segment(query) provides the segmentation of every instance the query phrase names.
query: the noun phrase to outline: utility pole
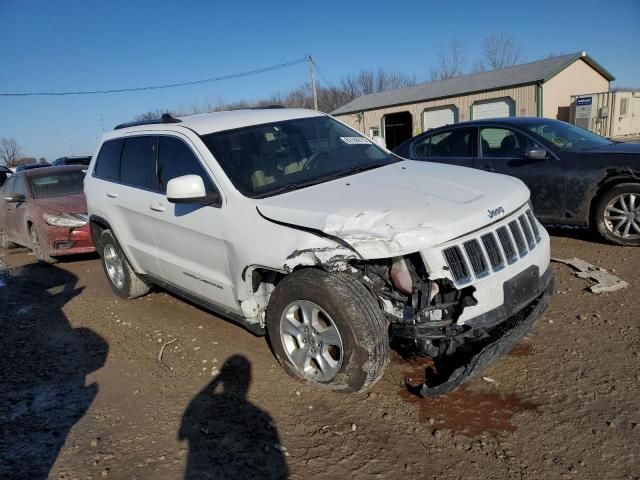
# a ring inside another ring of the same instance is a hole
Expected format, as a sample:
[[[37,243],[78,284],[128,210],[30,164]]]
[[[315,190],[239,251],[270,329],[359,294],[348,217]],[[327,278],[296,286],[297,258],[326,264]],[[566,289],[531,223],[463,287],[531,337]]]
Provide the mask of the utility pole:
[[[312,92],[314,105],[314,109],[318,111],[318,104],[317,93],[315,77],[315,68],[313,58],[310,54],[309,57],[311,78]]]

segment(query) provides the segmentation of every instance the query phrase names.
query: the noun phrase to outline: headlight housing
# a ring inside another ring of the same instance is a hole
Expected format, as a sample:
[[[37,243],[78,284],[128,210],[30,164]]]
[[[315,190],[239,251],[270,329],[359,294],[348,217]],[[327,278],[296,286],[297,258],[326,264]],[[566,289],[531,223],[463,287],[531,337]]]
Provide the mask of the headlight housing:
[[[43,217],[44,221],[49,225],[53,226],[64,227],[78,228],[83,226],[88,223],[88,218],[86,214],[76,214],[64,213],[60,215],[45,213],[44,212]]]

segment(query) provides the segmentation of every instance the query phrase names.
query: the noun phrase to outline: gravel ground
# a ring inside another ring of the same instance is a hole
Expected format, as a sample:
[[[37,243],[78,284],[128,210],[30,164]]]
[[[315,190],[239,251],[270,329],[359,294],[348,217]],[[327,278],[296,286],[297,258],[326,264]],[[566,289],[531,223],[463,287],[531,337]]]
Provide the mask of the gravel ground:
[[[590,282],[575,277],[569,267],[554,263],[557,290],[549,309],[522,344],[478,378],[447,395],[428,401],[409,396],[402,385],[405,378],[421,381],[427,360],[406,361],[395,353],[383,379],[367,394],[349,395],[320,391],[290,378],[276,364],[266,341],[160,290],[133,301],[121,301],[112,294],[96,257],[77,258],[52,266],[38,265],[26,250],[0,251],[0,309],[0,478],[39,479],[112,478],[116,479],[231,478],[301,478],[554,479],[640,479],[640,398],[639,394],[640,367],[640,250],[599,244],[578,230],[556,230],[552,239],[553,256],[564,258],[577,257],[610,270],[631,284],[626,290],[598,295],[585,291]]]

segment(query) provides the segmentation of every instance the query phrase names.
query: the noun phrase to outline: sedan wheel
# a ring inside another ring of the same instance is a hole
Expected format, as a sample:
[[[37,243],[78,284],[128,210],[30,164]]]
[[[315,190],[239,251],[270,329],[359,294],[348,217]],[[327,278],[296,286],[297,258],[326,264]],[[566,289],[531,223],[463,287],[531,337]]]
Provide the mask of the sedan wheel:
[[[35,226],[32,225],[29,230],[31,242],[31,248],[38,261],[51,264],[56,263],[57,260],[50,256],[46,253],[45,248],[41,241]]]
[[[615,185],[599,197],[594,212],[594,223],[601,236],[612,243],[630,246],[640,246],[640,184],[634,183]]]

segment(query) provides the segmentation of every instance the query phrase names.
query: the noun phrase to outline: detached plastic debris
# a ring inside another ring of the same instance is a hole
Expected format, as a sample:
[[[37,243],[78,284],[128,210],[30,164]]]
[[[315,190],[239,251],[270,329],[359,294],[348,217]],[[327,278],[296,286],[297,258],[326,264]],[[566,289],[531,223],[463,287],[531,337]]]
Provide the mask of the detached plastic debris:
[[[564,264],[569,266],[576,270],[575,275],[580,278],[593,280],[597,283],[591,286],[587,289],[593,293],[612,292],[626,288],[630,285],[616,276],[599,267],[593,265],[581,259],[575,257],[572,259],[551,258],[552,261]]]

